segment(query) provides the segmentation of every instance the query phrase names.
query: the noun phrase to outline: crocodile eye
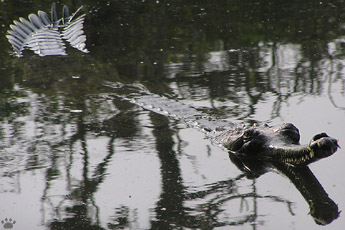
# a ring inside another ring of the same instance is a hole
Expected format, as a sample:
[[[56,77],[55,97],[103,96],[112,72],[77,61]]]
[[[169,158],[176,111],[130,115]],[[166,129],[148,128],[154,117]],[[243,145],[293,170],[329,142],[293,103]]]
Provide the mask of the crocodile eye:
[[[281,129],[278,130],[281,135],[284,136],[285,140],[290,140],[293,142],[291,143],[297,144],[299,143],[300,137],[299,131],[296,127],[289,123],[282,126],[281,125]]]
[[[243,134],[243,138],[245,139],[249,139],[251,135],[251,134],[250,130],[245,130]]]
[[[299,131],[293,124],[289,123],[283,123],[285,124],[281,125],[281,129],[289,130],[293,130],[299,132]]]
[[[244,131],[243,136],[244,140],[248,140],[253,139],[253,137],[258,133],[253,129],[248,129]]]

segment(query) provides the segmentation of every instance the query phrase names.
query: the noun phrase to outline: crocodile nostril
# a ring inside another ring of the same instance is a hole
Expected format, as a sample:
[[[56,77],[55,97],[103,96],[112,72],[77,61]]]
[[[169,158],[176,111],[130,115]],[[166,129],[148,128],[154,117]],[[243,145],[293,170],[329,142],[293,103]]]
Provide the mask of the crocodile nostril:
[[[326,133],[322,132],[324,133],[317,134],[311,139],[314,141],[315,141],[324,137],[329,137]]]

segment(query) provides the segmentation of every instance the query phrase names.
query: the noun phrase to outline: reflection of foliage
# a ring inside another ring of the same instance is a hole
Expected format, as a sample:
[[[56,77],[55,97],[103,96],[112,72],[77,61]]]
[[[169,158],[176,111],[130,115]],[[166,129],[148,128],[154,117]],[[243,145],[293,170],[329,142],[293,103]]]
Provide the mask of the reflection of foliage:
[[[53,183],[55,178],[50,174],[53,170],[58,171],[57,167],[59,166],[57,163],[59,156],[55,155],[51,162],[51,168],[48,168],[46,178],[46,186],[42,200],[43,204],[49,205],[55,210],[55,214],[59,217],[61,212],[67,213],[67,217],[62,221],[54,221],[50,223],[50,229],[102,229],[98,223],[98,213],[99,208],[94,200],[94,195],[104,180],[108,165],[112,160],[114,153],[114,144],[115,138],[131,138],[137,130],[134,125],[130,130],[123,131],[128,123],[135,124],[134,120],[130,121],[133,117],[128,112],[127,116],[120,113],[113,118],[110,113],[106,115],[111,118],[103,122],[99,121],[84,119],[81,113],[76,121],[76,131],[71,135],[66,136],[66,139],[61,141],[54,146],[62,151],[68,147],[70,151],[67,151],[69,156],[65,156],[68,160],[68,164],[65,172],[68,183],[68,195],[61,200],[58,206],[54,206],[52,199],[49,195]],[[109,137],[109,144],[107,154],[100,163],[96,165],[91,174],[91,163],[90,158],[92,157],[89,152],[88,139],[88,134],[101,136],[104,135]],[[71,171],[75,168],[76,154],[80,151],[82,155],[82,164],[81,173],[82,177],[76,185]],[[121,212],[123,215],[118,220],[121,225],[125,225],[125,213]],[[65,205],[70,202],[72,205]],[[111,131],[108,126],[112,127]],[[76,147],[80,144],[80,147]]]
[[[258,200],[261,199],[270,199],[275,202],[283,203],[287,204],[288,209],[291,213],[291,202],[283,199],[277,196],[263,196],[256,193],[256,189],[255,180],[253,180],[252,191],[248,191],[248,193],[239,193],[236,189],[237,185],[244,176],[243,174],[232,180],[226,181],[220,181],[211,185],[205,190],[200,189],[200,190],[194,193],[186,194],[186,200],[189,201],[201,199],[202,200],[207,200],[207,203],[200,204],[195,208],[187,208],[189,213],[195,218],[194,225],[189,227],[207,226],[211,227],[230,226],[242,225],[248,223],[255,225],[258,221],[259,214],[256,209]],[[228,211],[221,206],[233,204],[232,207],[234,208],[236,204],[239,204],[239,211],[242,215],[238,217],[233,216],[236,213],[232,213],[232,217],[223,219],[217,218],[217,217]],[[214,198],[206,198],[210,196]]]
[[[53,59],[49,62],[41,59],[27,60],[14,63],[24,69],[21,73],[17,74],[16,78],[26,80],[26,85],[33,86],[33,82],[37,81],[36,90],[45,87],[51,89],[52,83],[55,88],[72,91],[83,86],[82,91],[95,93],[102,91],[96,85],[103,79],[119,74],[123,81],[143,80],[150,90],[162,93],[162,87],[166,87],[174,76],[181,94],[192,99],[197,96],[200,88],[207,92],[204,97],[211,100],[214,107],[210,109],[210,113],[217,113],[221,116],[247,118],[255,112],[255,104],[265,99],[265,93],[272,92],[277,98],[271,116],[278,116],[280,104],[290,96],[291,89],[283,89],[284,85],[279,83],[294,80],[293,92],[319,92],[322,85],[322,60],[328,58],[328,43],[341,35],[340,24],[344,16],[338,9],[344,4],[337,1],[332,3],[316,4],[311,1],[296,4],[279,1],[240,2],[236,1],[224,2],[204,2],[168,1],[163,2],[151,1],[138,2],[132,1],[89,2],[85,0],[74,2],[92,10],[88,16],[86,32],[88,36],[93,60],[88,57],[75,56],[64,59]],[[296,44],[302,57],[296,68],[288,70],[296,75],[289,78],[290,73],[280,71],[285,67],[283,62],[277,61],[277,47],[286,43]],[[223,51],[224,60],[220,60],[225,69],[218,69],[209,63],[213,51]],[[65,81],[72,76],[80,77],[87,80],[85,84],[69,87],[71,81]],[[12,2],[1,5],[6,15],[14,11],[4,9],[13,9]],[[235,106],[215,106],[216,102],[232,101]],[[60,85],[45,76],[59,75]],[[266,55],[272,55],[270,63],[266,63]],[[16,18],[19,16],[9,15],[5,18]],[[45,8],[50,8],[47,2]],[[82,69],[75,68],[82,65]],[[48,67],[55,66],[54,70]]]
[[[324,88],[325,64],[332,62],[332,71],[339,71],[333,81],[343,81],[344,53],[342,41],[336,40],[342,33],[344,3],[324,1],[322,5],[314,1],[293,2],[283,1],[203,1],[198,3],[191,1],[86,1],[63,2],[74,8],[83,5],[91,11],[86,20],[85,28],[91,53],[84,56],[77,52],[65,57],[47,57],[43,59],[29,55],[19,60],[11,57],[7,52],[11,49],[4,36],[7,29],[0,31],[0,113],[1,149],[3,158],[20,158],[11,165],[1,168],[10,176],[13,171],[45,169],[46,185],[42,203],[47,204],[61,220],[52,223],[51,228],[68,227],[98,229],[97,216],[93,219],[88,217],[88,208],[98,209],[92,197],[105,178],[107,167],[113,158],[114,143],[119,137],[130,141],[141,129],[136,110],[126,102],[111,100],[99,95],[110,91],[102,85],[104,80],[130,82],[138,81],[154,93],[163,94],[184,99],[211,101],[211,107],[201,109],[213,116],[247,119],[254,113],[257,103],[264,100],[268,91],[277,97],[273,116],[279,115],[280,104],[294,93],[319,95]],[[256,213],[244,214],[241,220],[230,221],[216,218],[224,212],[224,205],[238,199],[242,208],[251,199],[269,199],[286,204],[290,210],[290,202],[274,196],[261,196],[254,192],[236,193],[236,181],[220,181],[205,189],[199,188],[197,193],[188,192],[183,183],[178,158],[173,150],[175,130],[168,129],[169,125],[162,117],[151,116],[161,166],[162,194],[155,210],[156,220],[151,220],[152,228],[178,226],[207,228],[245,223],[255,223]],[[2,25],[9,25],[14,19],[31,13],[33,2],[47,10],[52,2],[20,1],[22,7],[18,7],[18,1],[5,1],[0,4],[0,20]],[[107,156],[93,169],[90,165],[90,147],[87,141],[89,136],[108,137]],[[124,228],[130,226],[129,208],[123,206],[116,208],[112,223],[107,224],[109,228]],[[54,190],[54,180],[63,179],[65,174],[68,185],[67,194],[57,206],[49,192]],[[279,53],[282,49],[299,54],[295,66],[287,68]],[[76,182],[69,177],[72,169],[78,170],[84,175]],[[72,165],[78,154],[83,156],[83,168]],[[202,204],[196,207],[189,206],[188,202],[202,199]],[[328,45],[334,43],[336,52],[329,55]],[[62,158],[67,160],[66,173],[61,166]],[[139,149],[133,143],[129,142],[129,147]],[[78,144],[82,145],[78,153],[75,149]],[[34,130],[34,134],[28,135],[27,130]],[[11,150],[7,155],[2,153]]]
[[[108,224],[108,229],[125,229],[129,227],[130,226],[129,213],[129,208],[125,206],[121,206],[123,207],[116,208],[116,212],[114,217],[114,221],[113,222]]]

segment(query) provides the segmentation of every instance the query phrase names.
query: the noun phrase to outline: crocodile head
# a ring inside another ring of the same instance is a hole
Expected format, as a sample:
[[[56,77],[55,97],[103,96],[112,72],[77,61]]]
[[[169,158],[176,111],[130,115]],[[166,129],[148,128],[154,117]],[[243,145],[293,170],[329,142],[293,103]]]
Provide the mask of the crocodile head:
[[[315,154],[315,158],[317,159],[321,159],[332,155],[333,153],[337,151],[338,147],[339,149],[340,147],[337,140],[331,137],[330,137],[325,133],[321,133],[316,135],[315,135],[310,142],[309,147],[313,152]]]
[[[244,157],[256,157],[258,158],[275,160],[296,165],[306,165],[310,163],[329,156],[335,152],[339,146],[336,139],[330,137],[325,133],[321,133],[314,136],[308,145],[299,145],[300,136],[299,131],[293,124],[287,123],[280,126],[276,126],[272,127],[267,125],[250,127],[246,127],[224,130],[216,137],[218,142],[228,149],[232,153]]]

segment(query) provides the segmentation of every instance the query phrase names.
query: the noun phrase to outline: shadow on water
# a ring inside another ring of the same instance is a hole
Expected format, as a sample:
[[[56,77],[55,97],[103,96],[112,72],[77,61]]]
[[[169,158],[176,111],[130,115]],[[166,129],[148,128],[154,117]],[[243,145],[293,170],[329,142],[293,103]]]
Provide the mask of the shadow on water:
[[[68,52],[68,56],[40,58],[24,52],[24,58],[16,59],[9,55],[10,47],[2,29],[0,41],[1,50],[0,61],[0,160],[2,184],[1,193],[20,194],[22,186],[17,178],[27,172],[35,172],[44,176],[44,184],[40,201],[43,223],[53,229],[119,229],[130,228],[139,221],[130,206],[125,204],[114,207],[111,219],[102,216],[102,206],[94,197],[106,181],[110,165],[116,161],[116,149],[122,142],[134,152],[146,147],[138,139],[145,140],[139,107],[124,101],[104,97],[110,91],[102,85],[104,81],[134,84],[138,82],[155,94],[191,101],[205,101],[210,105],[197,108],[213,117],[230,119],[250,123],[256,122],[252,117],[259,103],[266,100],[269,93],[275,101],[267,121],[281,116],[281,105],[296,94],[319,96],[326,91],[332,104],[338,109],[344,109],[333,88],[344,88],[344,26],[343,3],[326,1],[322,6],[314,1],[305,1],[299,4],[283,1],[263,1],[251,3],[232,1],[226,3],[173,1],[162,2],[154,1],[75,1],[75,9],[83,4],[88,13],[85,23],[86,44],[90,54],[81,54],[77,50]],[[258,200],[265,199],[284,204],[292,216],[291,201],[272,195],[260,195],[256,190],[256,178],[269,171],[277,171],[289,178],[308,203],[311,214],[317,224],[328,224],[339,215],[338,206],[332,201],[308,167],[298,168],[272,163],[247,162],[230,156],[231,161],[244,172],[215,182],[211,181],[194,191],[184,183],[179,155],[176,150],[175,138],[177,132],[174,122],[163,116],[150,112],[149,116],[156,154],[160,164],[161,192],[150,215],[149,229],[199,228],[205,229],[249,223],[255,230],[258,226]],[[1,24],[8,26],[16,18],[29,14],[24,8],[31,9],[35,1],[23,2],[23,9],[18,9],[16,1],[5,1],[0,4]],[[251,211],[229,220],[220,216],[227,210],[222,206],[236,200],[239,209],[252,204]],[[250,181],[249,192],[237,191],[246,176]],[[105,137],[102,151],[93,151],[99,144],[89,143]],[[93,160],[96,153],[103,153],[101,159]],[[117,196],[116,191],[106,199],[113,200]],[[66,189],[60,193],[54,194],[62,187]],[[49,7],[51,2],[42,4]]]

